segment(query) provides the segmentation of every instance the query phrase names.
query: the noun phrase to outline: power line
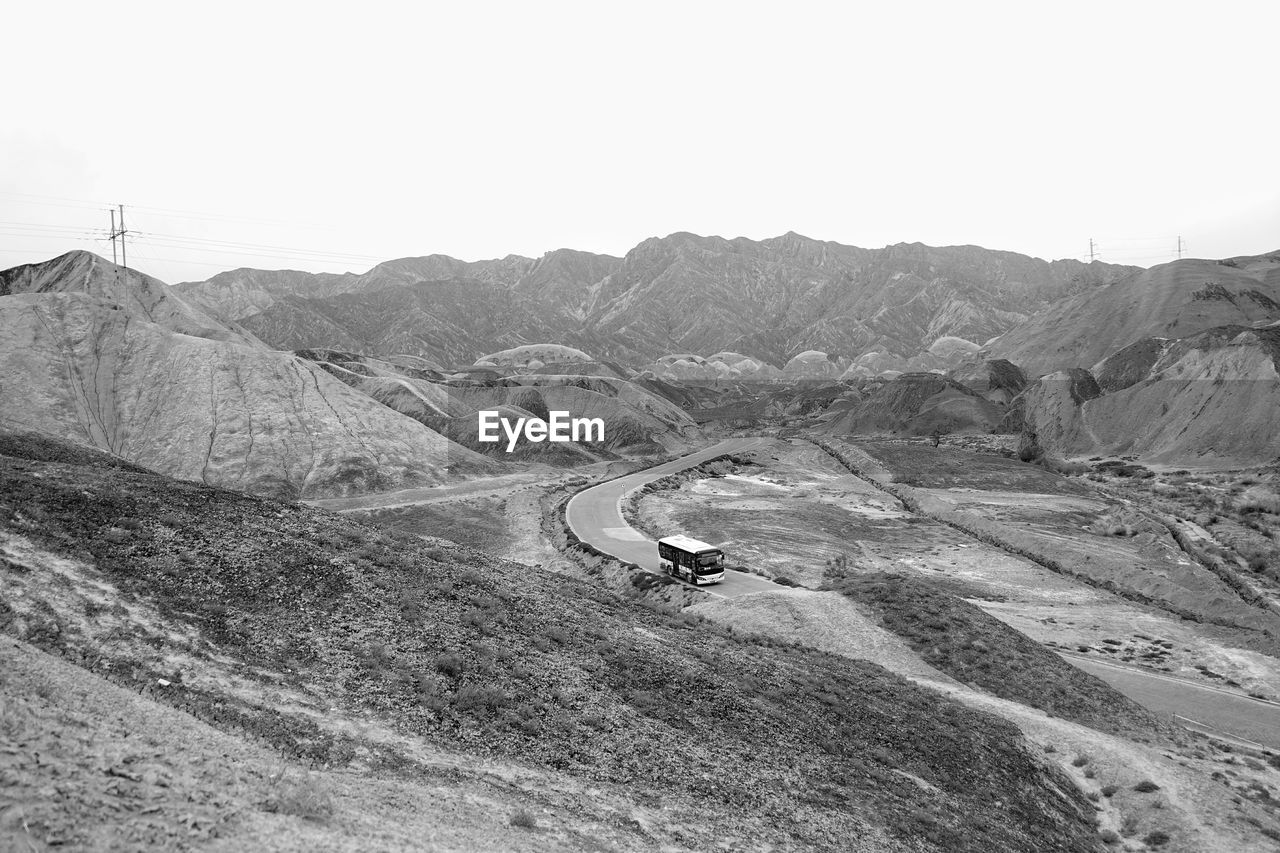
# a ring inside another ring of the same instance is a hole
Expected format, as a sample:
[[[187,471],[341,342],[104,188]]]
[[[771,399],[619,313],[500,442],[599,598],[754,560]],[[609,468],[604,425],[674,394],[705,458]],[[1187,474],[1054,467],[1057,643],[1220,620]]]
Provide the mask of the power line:
[[[75,199],[57,196],[49,196],[8,191],[0,191],[0,195],[23,199],[21,203],[38,205],[90,210],[100,210],[104,206],[104,202],[81,199]]]
[[[288,221],[234,216],[227,215],[141,205],[131,205],[131,209],[147,211],[164,214],[174,218],[222,222],[242,222],[314,230],[322,230],[335,231],[340,230],[332,226],[328,226]]]
[[[212,212],[170,208],[138,204],[130,204],[131,211],[144,210],[166,215],[175,218],[211,221],[216,222],[240,222],[312,230],[338,231],[337,227],[312,223],[239,216]],[[98,210],[107,205],[102,201],[0,190],[0,195],[24,200],[20,203],[65,207],[76,209]]]
[[[192,237],[154,232],[136,232],[141,236],[151,239],[160,237],[162,241],[183,243],[204,244],[212,246],[226,247],[231,250],[248,249],[256,249],[285,252],[304,255],[312,255],[324,258],[380,261],[385,259],[377,256],[280,246]]]

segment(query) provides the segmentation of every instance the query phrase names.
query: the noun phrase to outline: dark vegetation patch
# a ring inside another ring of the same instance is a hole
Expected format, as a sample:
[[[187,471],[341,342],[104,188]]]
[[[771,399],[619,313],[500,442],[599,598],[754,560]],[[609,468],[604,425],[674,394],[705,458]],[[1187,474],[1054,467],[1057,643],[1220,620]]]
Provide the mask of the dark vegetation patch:
[[[962,682],[976,686],[990,693],[1105,732],[1146,741],[1171,732],[1173,727],[1101,681],[1075,667],[1021,633],[960,598],[938,589],[930,579],[881,573],[834,577],[829,586],[872,610],[884,627],[903,638],[927,663]]]
[[[496,553],[504,552],[509,542],[504,502],[500,499],[486,498],[475,498],[470,500],[377,509],[357,514],[355,517],[401,533],[436,537]]]
[[[55,462],[88,467],[124,470],[139,473],[149,473],[148,469],[133,464],[102,451],[52,439],[38,433],[0,431],[0,455],[46,462]]]
[[[962,851],[1094,848],[1091,806],[1067,781],[1027,752],[1016,726],[942,698],[872,664],[741,634],[689,616],[636,606],[587,583],[505,562],[473,549],[434,546],[315,509],[128,471],[0,457],[0,528],[93,565],[128,598],[154,606],[171,620],[195,627],[214,647],[208,667],[225,657],[246,665],[237,674],[290,684],[352,713],[366,712],[387,726],[476,754],[514,758],[593,779],[657,790],[675,806],[698,809],[699,818],[755,820],[808,849],[842,849],[861,821],[874,821],[904,844]],[[263,709],[228,695],[205,695],[177,681],[156,698],[316,761],[343,763],[353,745],[285,711]],[[47,605],[43,630],[21,630],[27,640],[78,661],[89,655],[75,626]],[[113,665],[110,677],[135,688],[156,683],[157,671]],[[405,758],[384,751],[370,763],[387,771],[414,772]],[[19,616],[7,603],[0,612],[0,630],[19,632]],[[937,788],[927,794],[899,769]]]
[[[958,487],[997,490],[1016,490],[1048,494],[1082,494],[1086,487],[1037,466],[1028,465],[1016,459],[1001,455],[950,448],[935,448],[925,442],[881,441],[859,441],[860,446],[892,471],[896,482],[927,488],[949,488]]]

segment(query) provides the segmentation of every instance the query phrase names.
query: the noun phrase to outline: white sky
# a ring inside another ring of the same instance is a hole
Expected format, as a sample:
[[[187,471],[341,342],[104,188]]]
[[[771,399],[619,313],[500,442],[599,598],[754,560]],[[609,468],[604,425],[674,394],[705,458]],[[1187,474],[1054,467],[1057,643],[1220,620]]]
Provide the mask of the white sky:
[[[4,12],[6,82],[0,92],[0,267],[41,260],[78,246],[109,256],[106,206],[120,202],[140,235],[129,244],[130,263],[173,283],[240,266],[362,271],[382,259],[439,252],[470,260],[570,247],[619,255],[647,237],[683,231],[760,239],[790,231],[870,248],[897,242],[970,243],[1050,258],[1083,256],[1093,236],[1104,260],[1148,265],[1171,259],[1179,234],[1193,257],[1221,257],[1280,249],[1280,197],[1274,36],[1280,27],[1279,3],[718,3],[258,3],[14,3]]]

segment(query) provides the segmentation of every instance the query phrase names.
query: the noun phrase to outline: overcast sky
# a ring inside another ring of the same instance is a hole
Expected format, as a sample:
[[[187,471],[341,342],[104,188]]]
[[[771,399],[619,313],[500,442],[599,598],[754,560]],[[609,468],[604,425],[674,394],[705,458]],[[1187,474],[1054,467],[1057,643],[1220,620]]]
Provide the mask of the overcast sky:
[[[970,243],[1050,258],[1085,256],[1094,237],[1102,260],[1149,265],[1171,259],[1181,234],[1192,257],[1255,254],[1280,248],[1275,51],[1280,3],[712,3],[366,3],[21,3],[5,10],[6,83],[0,91],[0,267],[41,260],[78,247],[109,256],[107,204],[126,205],[130,263],[173,283],[240,266],[359,271],[388,258],[439,253],[470,260],[568,247],[620,255],[645,238],[681,231],[760,239],[789,231],[866,247],[917,241],[935,245]]]

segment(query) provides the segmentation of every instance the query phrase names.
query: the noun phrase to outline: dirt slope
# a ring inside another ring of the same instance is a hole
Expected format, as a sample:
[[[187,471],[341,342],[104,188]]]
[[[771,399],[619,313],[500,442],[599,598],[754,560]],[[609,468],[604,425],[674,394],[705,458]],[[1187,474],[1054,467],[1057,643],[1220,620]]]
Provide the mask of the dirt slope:
[[[271,494],[321,496],[435,483],[470,470],[486,470],[493,465],[416,422],[371,401],[312,364],[292,356],[234,342],[180,334],[140,318],[114,303],[81,292],[22,294],[0,297],[0,388],[6,405],[0,408],[0,423],[11,429],[32,430],[102,449],[174,477]]]
[[[1015,727],[937,697],[873,665],[715,628],[695,618],[640,609],[588,584],[495,559],[479,552],[390,536],[323,511],[115,469],[0,456],[4,602],[0,625],[6,632],[232,732],[243,732],[297,759],[368,773],[374,779],[431,779],[432,757],[442,749],[570,775],[585,787],[565,799],[533,777],[529,792],[585,816],[628,802],[639,846],[705,850],[723,842],[744,850],[786,846],[838,850],[1094,850],[1093,811],[1062,777],[1026,749]],[[441,816],[453,832],[468,814]]]
[[[1022,368],[1032,378],[1054,371],[1076,367],[1090,368],[1100,360],[1141,339],[1153,337],[1187,337],[1217,326],[1233,325],[1250,326],[1280,321],[1280,286],[1273,271],[1280,268],[1280,252],[1269,256],[1223,261],[1188,259],[1152,267],[1098,288],[1087,290],[1056,303],[998,338],[988,347],[992,357],[1005,358]]]
[[[94,254],[82,251],[73,251],[43,263],[24,265],[0,271],[0,296],[21,294],[83,293],[116,305],[132,316],[187,335],[260,347],[265,347],[255,336],[234,322],[216,319],[195,304],[187,301],[162,282],[137,270],[117,266]]]
[[[888,382],[853,404],[845,411],[831,418],[822,430],[830,435],[881,433],[929,434],[936,430],[948,433],[969,431],[988,432],[1001,422],[1003,415],[1001,407],[955,381],[935,373],[908,373]]]
[[[1087,398],[1070,390],[1076,385],[1061,374],[1045,377],[1030,387],[1019,402],[1026,429],[1034,431],[1042,448],[1061,456],[1132,455],[1156,463],[1223,466],[1258,464],[1280,456],[1280,335],[1280,326],[1260,329],[1224,325],[1183,339],[1146,339],[1122,350],[1098,365],[1098,393]]]

